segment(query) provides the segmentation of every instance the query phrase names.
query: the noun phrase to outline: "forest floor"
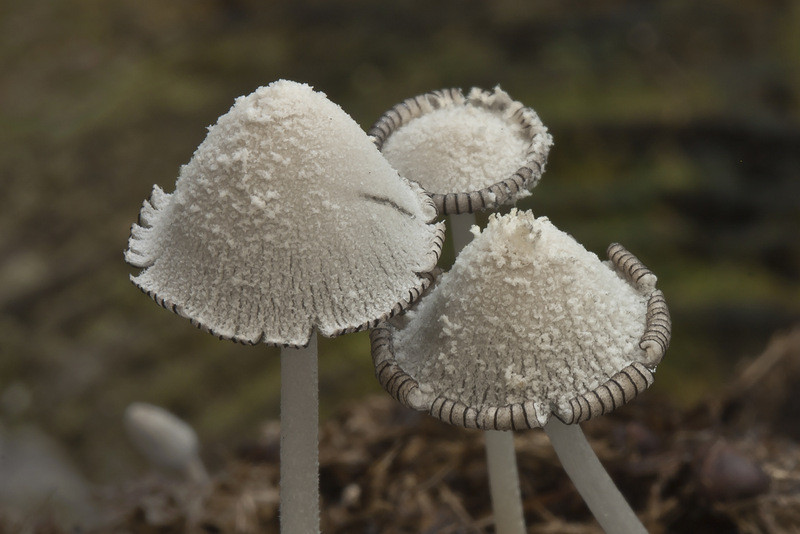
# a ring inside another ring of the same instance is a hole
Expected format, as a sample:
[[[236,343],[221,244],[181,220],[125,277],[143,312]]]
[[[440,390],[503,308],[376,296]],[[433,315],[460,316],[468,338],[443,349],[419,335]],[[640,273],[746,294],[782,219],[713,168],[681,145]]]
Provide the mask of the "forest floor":
[[[583,424],[594,450],[650,532],[767,533],[795,532],[800,522],[800,421],[795,390],[800,386],[800,327],[774,337],[762,354],[742,367],[727,388],[690,409],[680,409],[648,394],[611,415]],[[387,396],[372,396],[337,413],[321,427],[320,478],[322,502],[322,531],[329,533],[489,533],[494,531],[481,432],[451,427],[400,406]],[[237,447],[204,488],[158,473],[97,492],[98,522],[87,532],[167,533],[172,532],[239,533],[278,533],[279,422],[265,422],[258,439]],[[526,519],[529,533],[587,533],[601,532],[561,467],[543,431],[518,432],[515,439]],[[50,520],[27,518],[21,522],[0,521],[0,532],[65,533]]]

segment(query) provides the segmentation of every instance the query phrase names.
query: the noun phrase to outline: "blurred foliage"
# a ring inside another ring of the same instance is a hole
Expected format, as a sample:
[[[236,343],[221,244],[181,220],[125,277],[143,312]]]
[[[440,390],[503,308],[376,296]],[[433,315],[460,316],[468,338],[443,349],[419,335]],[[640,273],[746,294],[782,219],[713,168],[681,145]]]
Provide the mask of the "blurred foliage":
[[[140,0],[30,0],[0,3],[0,189],[4,200],[0,216],[0,393],[5,423],[34,420],[65,442],[93,480],[106,480],[130,472],[136,464],[122,434],[121,413],[131,400],[161,404],[193,422],[212,455],[252,431],[260,419],[278,416],[277,350],[219,342],[154,305],[126,280],[131,270],[121,260],[130,226],[154,182],[170,191],[179,169],[234,98],[281,77],[307,82],[324,92],[366,127],[396,101],[439,87],[501,86],[538,111],[557,140],[543,182],[521,206],[548,217],[598,254],[612,241],[621,241],[658,274],[675,319],[674,343],[659,371],[655,389],[689,403],[725,381],[739,357],[755,354],[774,330],[784,328],[800,318],[800,3],[795,1],[675,1],[520,2],[512,1],[376,2],[372,1]],[[320,379],[323,417],[345,401],[377,390],[364,333],[323,342]],[[12,384],[30,390],[28,411],[11,409],[2,395]]]

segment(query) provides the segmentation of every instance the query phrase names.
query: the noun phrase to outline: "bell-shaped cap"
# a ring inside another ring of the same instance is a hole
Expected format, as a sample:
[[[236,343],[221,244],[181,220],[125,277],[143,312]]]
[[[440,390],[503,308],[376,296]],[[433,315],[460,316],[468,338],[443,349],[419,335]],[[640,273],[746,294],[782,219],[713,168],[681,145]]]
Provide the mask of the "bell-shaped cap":
[[[497,86],[492,92],[473,87],[466,97],[460,89],[447,89],[424,94],[405,100],[385,113],[368,132],[388,160],[403,176],[416,182],[431,195],[440,214],[467,213],[513,203],[528,195],[541,178],[552,142],[552,138],[534,110],[513,99]]]
[[[183,166],[172,195],[155,186],[150,200],[144,203],[138,224],[134,224],[125,258],[131,265],[145,269],[131,280],[160,304],[220,337],[242,342],[304,347],[314,329],[328,337],[373,326],[408,306],[430,282],[426,274],[436,266],[443,239],[443,226],[430,224],[436,215],[434,206],[421,189],[398,175],[359,126],[337,105],[307,85],[281,80],[236,100],[232,108],[214,124],[188,164]]]
[[[136,402],[128,406],[124,415],[124,424],[129,437],[138,450],[153,464],[158,467],[176,470],[186,470],[199,456],[199,441],[194,429],[187,423],[163,408],[148,403]]]
[[[402,403],[457,426],[487,429],[510,430],[544,426],[552,413],[565,423],[575,423],[610,411],[634,398],[653,382],[653,373],[668,347],[671,325],[662,293],[655,289],[656,277],[619,244],[609,247],[610,262],[603,262],[546,219],[513,210],[506,216],[491,215],[486,229],[464,248],[453,266],[417,304],[403,316],[378,325],[371,336],[376,375],[384,388]]]

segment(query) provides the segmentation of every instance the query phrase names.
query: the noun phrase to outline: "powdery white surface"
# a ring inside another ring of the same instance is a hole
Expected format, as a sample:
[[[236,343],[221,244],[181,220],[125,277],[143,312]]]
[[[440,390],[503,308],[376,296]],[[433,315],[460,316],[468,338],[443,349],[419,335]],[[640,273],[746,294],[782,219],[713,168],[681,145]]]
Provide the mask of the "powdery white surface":
[[[544,426],[554,406],[593,389],[645,354],[637,345],[644,332],[647,299],[614,272],[610,265],[586,250],[569,235],[557,229],[547,218],[534,218],[533,213],[512,211],[508,216],[491,215],[487,228],[462,250],[451,270],[441,276],[439,284],[402,318],[403,327],[394,334],[395,358],[404,371],[416,379],[429,404],[438,395],[479,408],[533,401],[538,421]]]
[[[442,108],[425,114],[402,126],[387,139],[382,150],[388,161],[404,176],[419,183],[426,191],[443,194],[476,191],[490,186],[508,178],[526,163],[526,155],[530,147],[530,142],[523,133],[520,124],[492,111],[473,105],[459,105]]]
[[[126,258],[130,264],[146,269],[132,279],[137,286],[161,299],[181,315],[193,319],[221,336],[248,342],[305,345],[315,325],[324,336],[353,328],[384,314],[421,284],[417,273],[429,271],[435,266],[434,242],[436,227],[427,223],[435,217],[435,209],[416,188],[397,175],[359,126],[337,105],[307,85],[281,80],[236,100],[229,112],[218,119],[187,165],[182,168],[173,194],[167,194],[155,185],[150,202],[145,202],[138,225],[133,227]]]

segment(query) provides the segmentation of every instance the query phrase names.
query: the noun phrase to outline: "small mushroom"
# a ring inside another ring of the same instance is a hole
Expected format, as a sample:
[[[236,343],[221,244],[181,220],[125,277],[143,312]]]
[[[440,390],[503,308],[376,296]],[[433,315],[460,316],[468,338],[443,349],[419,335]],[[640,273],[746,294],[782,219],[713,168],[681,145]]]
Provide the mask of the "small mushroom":
[[[124,424],[129,437],[137,449],[156,467],[180,472],[191,481],[199,485],[204,485],[210,480],[199,454],[199,441],[193,428],[187,423],[163,408],[148,403],[136,402],[128,406],[124,415]]]
[[[339,107],[306,84],[280,80],[236,100],[230,111],[218,119],[181,173],[171,195],[155,185],[150,201],[145,201],[137,224],[133,225],[125,258],[131,265],[144,269],[131,280],[159,304],[221,338],[251,344],[281,345],[282,432],[281,457],[281,527],[284,532],[316,532],[319,528],[317,436],[318,426],[316,331],[327,337],[369,328],[403,310],[417,299],[430,282],[429,272],[436,266],[444,236],[443,224],[430,224],[436,214],[433,203],[419,187],[398,176],[356,122]]]
[[[753,497],[765,493],[769,488],[771,479],[758,464],[755,460],[742,453],[721,437],[700,447],[695,456],[692,472],[698,486],[698,493],[705,498],[713,502],[722,502]]]
[[[534,110],[512,99],[505,91],[497,87],[491,92],[474,87],[465,97],[461,89],[439,90],[409,98],[386,112],[368,132],[389,162],[405,177],[416,182],[431,195],[439,214],[467,213],[513,203],[529,194],[541,177],[553,139]]]
[[[656,277],[619,244],[608,247],[610,262],[603,262],[545,219],[512,210],[508,216],[491,215],[486,229],[464,248],[450,271],[441,276],[436,285],[408,314],[378,325],[371,335],[376,374],[383,387],[401,403],[457,426],[508,431],[544,426],[576,486],[584,484],[571,473],[570,457],[561,455],[558,430],[610,411],[631,400],[653,383],[653,373],[669,343],[671,323],[662,293],[655,288]],[[637,531],[628,522],[603,523],[605,511],[595,510],[591,497],[583,496],[608,532]],[[638,521],[619,495],[624,510],[611,510],[614,516]],[[606,486],[601,493],[611,494]]]

